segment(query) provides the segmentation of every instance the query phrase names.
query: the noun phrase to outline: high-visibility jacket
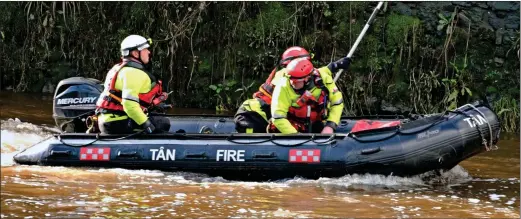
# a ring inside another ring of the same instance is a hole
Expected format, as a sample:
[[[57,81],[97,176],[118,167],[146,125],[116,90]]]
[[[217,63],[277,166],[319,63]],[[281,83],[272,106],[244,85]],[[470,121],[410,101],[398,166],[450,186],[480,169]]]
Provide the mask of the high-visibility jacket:
[[[101,113],[98,117],[98,121],[107,122],[126,119],[129,117],[139,125],[143,124],[148,118],[143,110],[152,105],[153,99],[162,93],[162,84],[160,80],[156,80],[154,76],[146,71],[141,63],[136,62],[132,60],[125,59],[120,63],[115,65],[109,72],[104,83],[104,90],[98,99],[96,104],[97,108]]]
[[[318,68],[318,74],[312,75],[312,82],[314,85],[309,91],[311,97],[296,92],[290,84],[289,76],[281,78],[275,82],[275,87],[272,98],[271,111],[272,116],[271,121],[279,132],[289,134],[298,132],[303,130],[297,130],[292,123],[309,122],[314,122],[326,120],[326,126],[331,126],[334,130],[338,126],[342,113],[344,107],[342,94],[338,89],[332,77],[331,71],[326,67]],[[307,104],[303,105],[304,101]]]

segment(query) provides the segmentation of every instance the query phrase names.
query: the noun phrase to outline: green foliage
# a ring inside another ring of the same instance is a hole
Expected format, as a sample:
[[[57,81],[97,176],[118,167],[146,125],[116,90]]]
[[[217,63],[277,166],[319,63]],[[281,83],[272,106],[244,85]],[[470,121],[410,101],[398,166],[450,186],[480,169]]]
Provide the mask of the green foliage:
[[[410,77],[409,88],[408,87],[409,93],[410,101],[414,106],[414,111],[421,113],[430,113],[434,110],[431,109],[439,109],[439,103],[434,101],[435,97],[433,94],[441,85],[440,81],[438,80],[439,74],[437,74],[433,71],[425,72],[421,71],[415,72],[413,71]],[[446,80],[444,79],[443,81],[448,81],[448,79]],[[455,79],[451,79],[451,81]]]
[[[438,17],[441,19],[438,21],[437,30],[439,31],[444,30],[442,29],[446,28],[446,34],[449,34],[450,29],[449,28],[450,24],[453,22],[456,15],[456,14],[455,10],[451,15],[450,17],[445,17],[443,14],[439,13],[438,12]]]
[[[417,18],[404,15],[394,14],[388,17],[388,21],[387,28],[386,32],[388,36],[387,41],[389,46],[401,46],[405,42],[404,38],[407,38],[410,33],[411,35],[414,28],[418,28],[420,24],[420,20]]]
[[[260,7],[260,12],[256,15],[254,19],[244,22],[241,25],[242,33],[249,38],[252,42],[248,44],[249,47],[258,48],[268,45],[273,45],[275,41],[287,41],[290,33],[290,22],[292,22],[290,15],[284,8],[280,2],[274,2],[270,3],[262,3]]]
[[[449,104],[448,108],[452,110],[456,109],[460,105],[457,101],[467,96],[469,97],[473,96],[468,84],[471,80],[471,75],[467,71],[467,66],[466,62],[461,66],[457,66],[455,63],[451,62],[451,66],[454,68],[455,74],[455,78],[443,78],[442,83],[446,90],[446,95],[444,99],[444,102]],[[467,102],[468,98],[466,98],[461,102]]]
[[[502,126],[502,130],[509,132],[515,132],[519,129],[518,125],[520,117],[520,111],[519,100],[515,98],[508,96],[502,96],[498,101],[494,103],[493,108],[499,117]]]
[[[209,88],[214,91],[214,95],[217,99],[216,100],[216,109],[218,112],[227,111],[231,111],[238,108],[242,102],[244,96],[250,96],[252,91],[251,89],[255,82],[253,82],[247,86],[241,85],[235,80],[231,80],[223,84],[222,83],[209,85]]]

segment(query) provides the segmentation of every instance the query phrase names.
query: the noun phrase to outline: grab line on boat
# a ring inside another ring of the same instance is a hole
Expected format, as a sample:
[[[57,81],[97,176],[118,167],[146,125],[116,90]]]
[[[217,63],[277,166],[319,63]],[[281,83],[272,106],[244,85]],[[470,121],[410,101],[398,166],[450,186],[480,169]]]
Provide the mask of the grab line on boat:
[[[335,140],[336,134],[331,135],[329,138],[322,142],[319,142],[315,140],[316,136],[312,134],[311,138],[299,143],[293,144],[283,144],[275,142],[274,135],[271,135],[269,139],[255,142],[238,142],[232,139],[233,135],[233,134],[226,138],[227,141],[237,144],[259,144],[263,143],[270,142],[278,146],[285,147],[296,147],[304,144],[310,142],[316,143],[317,145],[321,145],[332,144],[337,141]]]
[[[89,144],[74,145],[66,143],[65,143],[61,137],[61,134],[56,136],[61,143],[68,146],[75,147],[82,147],[90,145],[100,140],[103,141],[116,141],[125,139],[142,133],[146,130],[141,130],[141,131],[124,136],[119,138],[111,139],[100,139],[100,133],[97,133],[96,135],[96,139],[91,142],[87,143]]]

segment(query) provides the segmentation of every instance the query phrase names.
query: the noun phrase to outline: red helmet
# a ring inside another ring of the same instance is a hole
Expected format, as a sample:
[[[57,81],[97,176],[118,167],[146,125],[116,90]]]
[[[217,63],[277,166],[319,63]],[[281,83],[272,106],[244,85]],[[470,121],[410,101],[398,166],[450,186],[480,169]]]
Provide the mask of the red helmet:
[[[281,63],[282,65],[286,65],[292,60],[298,58],[302,58],[304,57],[308,59],[309,60],[311,59],[310,54],[304,48],[296,46],[295,46],[287,49],[282,55]]]
[[[315,69],[312,64],[311,61],[306,58],[298,58],[289,62],[289,63],[286,68],[287,68],[289,74],[291,79],[299,79],[304,78],[310,75]]]

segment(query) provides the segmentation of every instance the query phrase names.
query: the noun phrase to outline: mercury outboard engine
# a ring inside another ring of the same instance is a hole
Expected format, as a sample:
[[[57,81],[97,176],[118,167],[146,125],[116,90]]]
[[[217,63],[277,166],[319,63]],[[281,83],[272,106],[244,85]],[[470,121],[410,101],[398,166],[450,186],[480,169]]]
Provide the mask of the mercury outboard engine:
[[[83,133],[87,130],[86,121],[87,118],[95,113],[96,105],[97,100],[103,90],[103,84],[98,80],[91,78],[77,77],[73,77],[60,81],[56,88],[53,101],[53,117],[58,128],[64,132],[74,133],[83,132]]]

